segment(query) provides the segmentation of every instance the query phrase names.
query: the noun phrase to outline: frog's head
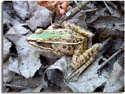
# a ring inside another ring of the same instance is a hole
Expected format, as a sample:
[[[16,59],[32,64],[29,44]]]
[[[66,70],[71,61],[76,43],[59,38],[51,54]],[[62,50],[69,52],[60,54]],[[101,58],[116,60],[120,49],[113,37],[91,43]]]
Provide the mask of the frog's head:
[[[29,36],[27,38],[28,41],[35,41],[42,42],[42,36],[41,35],[43,31],[44,33],[44,30],[42,29],[37,29],[34,34],[32,34]]]
[[[58,43],[63,43],[66,41],[64,40],[69,40],[71,38],[71,34],[66,31],[69,29],[50,29],[46,30],[40,29],[38,29],[35,31],[36,32],[27,37],[27,39],[28,43],[34,46],[44,49],[52,49],[51,46],[51,44],[57,43],[60,44]],[[65,44],[70,44],[66,42]],[[73,44],[72,42],[71,44]]]
[[[28,43],[36,47],[44,49],[50,49],[50,45],[48,43],[44,43],[45,39],[45,38],[42,33],[43,32],[45,31],[42,29],[38,29],[35,31],[36,32],[32,34],[27,37],[27,39]]]

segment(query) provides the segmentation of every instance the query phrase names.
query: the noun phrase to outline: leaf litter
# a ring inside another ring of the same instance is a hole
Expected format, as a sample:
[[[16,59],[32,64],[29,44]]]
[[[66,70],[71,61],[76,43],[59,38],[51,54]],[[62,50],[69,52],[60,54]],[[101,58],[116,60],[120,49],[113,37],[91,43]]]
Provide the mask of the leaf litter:
[[[51,4],[52,11],[48,7],[51,2],[45,1],[43,6],[41,1],[4,1],[2,10],[3,12],[3,26],[4,24],[3,31],[3,60],[4,58],[3,65],[3,92],[96,92],[123,92],[124,84],[123,85],[124,77],[123,79],[124,62],[123,57],[124,49],[114,57],[110,57],[117,52],[124,43],[124,19],[123,21],[124,13],[124,1],[89,1],[85,2],[79,1],[54,2],[53,3],[57,5],[55,6]],[[66,20],[80,26],[80,27],[85,28],[94,33],[93,40],[89,41],[89,45],[97,43],[103,44],[106,40],[111,40],[106,43],[107,44],[102,46],[103,49],[99,51],[97,56],[96,56],[95,60],[81,75],[73,77],[69,80],[66,79],[74,72],[71,66],[72,61],[71,56],[65,56],[61,57],[57,56],[49,51],[43,50],[32,46],[27,43],[26,38],[29,34],[33,33],[37,28],[41,28],[45,29],[49,27],[53,23],[61,23]],[[112,59],[105,64],[102,68],[102,72],[98,73],[99,68],[110,58]]]

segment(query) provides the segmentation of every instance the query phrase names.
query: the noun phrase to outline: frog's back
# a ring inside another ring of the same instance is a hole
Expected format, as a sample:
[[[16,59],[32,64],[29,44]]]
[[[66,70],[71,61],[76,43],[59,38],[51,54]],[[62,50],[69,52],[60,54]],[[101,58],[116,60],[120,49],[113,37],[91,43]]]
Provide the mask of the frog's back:
[[[80,37],[80,35],[75,32],[71,31],[73,30],[67,29],[58,29],[54,30],[47,30],[41,34],[43,40],[47,42],[58,42],[62,43],[60,42],[65,43],[63,42],[68,43],[76,43],[76,45],[79,41],[83,41],[82,40]]]
[[[46,30],[46,31],[42,33],[42,39],[46,41],[54,41],[52,42],[57,41],[61,41],[68,40],[72,38],[72,34],[69,32],[68,31],[70,30],[64,29],[57,29],[55,30]],[[71,30],[71,32],[72,32],[72,31]]]

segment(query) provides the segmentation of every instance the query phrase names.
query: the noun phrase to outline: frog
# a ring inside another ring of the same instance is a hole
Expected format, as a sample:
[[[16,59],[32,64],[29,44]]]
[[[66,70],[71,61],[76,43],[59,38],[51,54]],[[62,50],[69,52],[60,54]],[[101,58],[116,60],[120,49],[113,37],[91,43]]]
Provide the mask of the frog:
[[[61,24],[54,24],[49,27],[47,28],[49,29],[44,30],[41,28],[36,29],[35,33],[32,34],[27,37],[27,39],[28,43],[32,45],[41,49],[49,50],[50,51],[59,56],[72,56],[72,61],[71,65],[73,70],[77,70],[78,69],[82,66],[86,66],[81,70],[79,71],[80,73],[88,67],[91,63],[87,61],[92,58],[90,57],[94,57],[98,51],[99,46],[96,44],[92,45],[92,47],[88,48],[88,41],[93,38],[94,34],[86,29],[85,29],[70,22],[66,21]]]

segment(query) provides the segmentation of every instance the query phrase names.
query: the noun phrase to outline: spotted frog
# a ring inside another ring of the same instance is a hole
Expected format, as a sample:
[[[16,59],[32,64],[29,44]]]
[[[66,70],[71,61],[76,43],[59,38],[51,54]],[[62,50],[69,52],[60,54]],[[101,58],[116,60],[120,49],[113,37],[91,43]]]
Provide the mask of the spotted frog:
[[[92,47],[88,49],[88,39],[91,39],[94,35],[94,34],[86,30],[85,29],[68,22],[64,22],[61,24],[56,24],[51,26],[46,30],[44,30],[40,28],[37,29],[34,34],[32,34],[26,38],[28,42],[36,47],[43,49],[49,50],[56,54],[56,55],[61,56],[68,55],[72,55],[72,67],[75,71],[76,70],[82,66],[87,66],[84,69],[91,64],[88,62],[87,64],[87,62],[91,57],[97,53],[98,49],[98,45],[96,44],[92,46]]]

